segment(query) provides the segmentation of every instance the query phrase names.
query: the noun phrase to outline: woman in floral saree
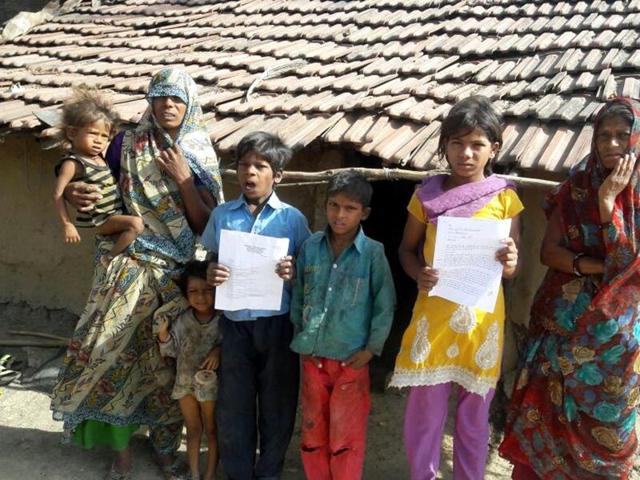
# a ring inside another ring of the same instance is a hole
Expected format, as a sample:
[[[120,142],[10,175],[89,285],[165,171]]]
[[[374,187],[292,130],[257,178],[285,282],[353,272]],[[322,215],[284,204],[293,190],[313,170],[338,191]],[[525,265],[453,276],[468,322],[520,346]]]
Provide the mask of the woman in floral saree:
[[[79,320],[69,346],[64,368],[53,391],[52,406],[55,418],[63,421],[74,442],[86,448],[99,444],[109,445],[118,453],[107,478],[128,479],[132,468],[128,440],[139,425],[149,425],[151,442],[161,464],[167,465],[178,447],[182,428],[182,418],[177,403],[171,400],[171,374],[164,366],[152,333],[152,315],[161,304],[170,307],[182,297],[171,278],[194,254],[195,234],[202,231],[212,207],[223,200],[216,157],[205,129],[194,82],[185,72],[177,69],[163,69],[152,78],[148,92],[149,107],[136,128],[116,137],[107,153],[107,163],[120,182],[123,200],[128,213],[143,217],[145,230],[126,252],[114,258],[106,268],[97,261],[88,302]],[[86,185],[75,185],[67,196],[73,204],[91,203],[89,196],[77,194],[77,190],[86,191]],[[98,256],[109,248],[110,240],[104,236],[98,243]],[[171,472],[165,467],[165,476],[171,478]]]
[[[505,435],[499,453],[514,464],[513,479],[628,479],[636,449],[636,408],[640,399],[640,319],[638,315],[640,300],[640,175],[636,164],[640,135],[640,103],[624,98],[617,98],[607,103],[596,116],[591,154],[573,169],[568,179],[549,195],[545,209],[549,221],[542,246],[541,260],[550,267],[532,305],[529,339],[523,365],[514,388]]]

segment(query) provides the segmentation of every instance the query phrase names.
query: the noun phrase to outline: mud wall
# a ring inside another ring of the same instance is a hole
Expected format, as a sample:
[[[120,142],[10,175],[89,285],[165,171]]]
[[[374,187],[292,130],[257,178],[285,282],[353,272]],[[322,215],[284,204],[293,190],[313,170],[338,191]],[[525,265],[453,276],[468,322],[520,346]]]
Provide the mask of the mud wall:
[[[81,232],[82,242],[73,246],[64,244],[60,226],[53,207],[53,169],[58,157],[56,153],[42,150],[32,135],[14,135],[5,137],[0,146],[0,204],[3,208],[0,232],[0,302],[25,302],[35,307],[44,306],[51,309],[65,309],[79,314],[90,286],[92,271],[93,232]]]

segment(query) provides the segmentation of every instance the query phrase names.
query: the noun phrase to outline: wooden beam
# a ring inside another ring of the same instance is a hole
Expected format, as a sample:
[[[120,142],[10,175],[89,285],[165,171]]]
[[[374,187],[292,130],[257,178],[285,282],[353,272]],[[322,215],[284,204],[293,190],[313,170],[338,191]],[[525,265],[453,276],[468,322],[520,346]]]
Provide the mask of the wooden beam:
[[[427,177],[449,172],[445,170],[416,171],[393,168],[374,168],[352,167],[350,168],[339,168],[313,172],[289,171],[284,172],[283,182],[279,185],[280,187],[295,184],[295,186],[302,186],[309,184],[327,183],[332,177],[341,172],[348,171],[359,173],[371,181],[394,180],[406,180],[418,182]],[[540,179],[507,175],[497,175],[500,177],[517,185],[545,189],[550,189],[560,184],[558,182]],[[236,177],[236,171],[232,169],[225,169],[220,172],[224,178],[233,181]]]

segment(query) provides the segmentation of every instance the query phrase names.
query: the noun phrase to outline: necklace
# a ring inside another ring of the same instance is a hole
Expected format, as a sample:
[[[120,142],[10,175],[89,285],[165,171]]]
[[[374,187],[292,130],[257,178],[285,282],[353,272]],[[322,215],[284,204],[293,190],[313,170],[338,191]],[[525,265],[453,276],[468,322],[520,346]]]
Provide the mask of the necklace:
[[[200,325],[206,325],[211,322],[214,318],[216,314],[215,309],[213,312],[205,321],[200,320],[194,309],[193,313],[196,320]]]

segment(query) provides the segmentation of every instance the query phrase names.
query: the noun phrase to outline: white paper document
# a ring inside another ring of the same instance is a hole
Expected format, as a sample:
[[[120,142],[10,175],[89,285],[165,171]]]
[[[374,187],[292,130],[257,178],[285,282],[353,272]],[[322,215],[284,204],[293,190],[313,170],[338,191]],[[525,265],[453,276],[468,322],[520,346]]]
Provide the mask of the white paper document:
[[[497,250],[504,246],[500,241],[509,237],[511,223],[511,219],[497,220],[440,216],[438,220],[433,266],[439,273],[438,281],[428,296],[438,296],[462,305],[478,308],[487,312],[493,312],[501,282],[503,268],[501,263],[495,258]]]
[[[288,254],[289,238],[278,238],[222,229],[220,238],[218,262],[231,268],[228,280],[216,288],[215,309],[234,311],[244,309],[267,310],[279,310],[281,306],[283,287],[283,281],[275,272],[276,266],[280,259]]]

